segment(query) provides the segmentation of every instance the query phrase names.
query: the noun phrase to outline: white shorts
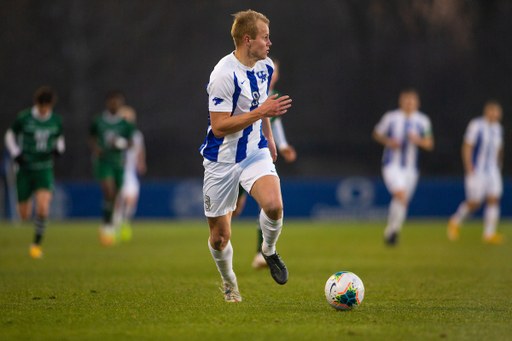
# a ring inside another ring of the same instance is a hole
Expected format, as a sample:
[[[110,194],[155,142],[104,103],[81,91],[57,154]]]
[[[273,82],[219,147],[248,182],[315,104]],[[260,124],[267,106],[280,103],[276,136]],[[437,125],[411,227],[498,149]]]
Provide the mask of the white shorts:
[[[120,192],[123,197],[137,197],[139,196],[140,188],[140,184],[139,180],[136,175],[135,175],[131,173],[126,172],[124,173],[123,184]]]
[[[205,216],[210,217],[217,217],[225,215],[235,210],[238,197],[239,187],[239,183],[249,194],[256,180],[262,177],[268,175],[278,176],[268,149],[266,148],[254,151],[245,159],[239,163],[223,163],[213,162],[205,159],[203,163],[205,171],[203,187],[204,205]]]
[[[419,176],[418,170],[409,168],[403,168],[398,166],[390,165],[382,168],[382,173],[385,185],[388,190],[392,195],[399,191],[405,191],[408,200],[410,200],[414,194]]]
[[[497,169],[488,173],[478,172],[477,174],[476,172],[469,176],[465,176],[465,188],[466,198],[468,201],[481,203],[486,197],[494,197],[501,198],[503,191],[503,186],[501,174]]]

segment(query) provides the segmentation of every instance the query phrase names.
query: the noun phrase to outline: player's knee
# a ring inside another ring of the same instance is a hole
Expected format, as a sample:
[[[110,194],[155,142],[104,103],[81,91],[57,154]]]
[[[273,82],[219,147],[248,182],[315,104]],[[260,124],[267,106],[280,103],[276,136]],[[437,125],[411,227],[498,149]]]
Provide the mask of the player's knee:
[[[222,251],[227,245],[229,241],[229,238],[226,236],[221,235],[218,235],[210,237],[210,241],[213,248],[214,249],[218,251]]]
[[[394,198],[402,203],[402,204],[407,205],[407,197],[404,191],[398,191],[394,194]]]
[[[49,206],[39,206],[36,208],[36,212],[37,216],[44,218],[48,217],[49,213]]]
[[[487,199],[487,205],[495,205],[499,204],[500,199],[496,197],[490,197],[488,198]]]
[[[267,216],[271,219],[276,220],[281,219],[283,210],[283,205],[281,201],[276,201],[271,202],[267,204],[263,208],[264,211]]]
[[[468,209],[471,211],[475,211],[480,207],[481,203],[476,201],[471,201],[467,202]]]
[[[29,220],[31,215],[29,210],[19,210],[19,215],[22,221],[26,221]]]

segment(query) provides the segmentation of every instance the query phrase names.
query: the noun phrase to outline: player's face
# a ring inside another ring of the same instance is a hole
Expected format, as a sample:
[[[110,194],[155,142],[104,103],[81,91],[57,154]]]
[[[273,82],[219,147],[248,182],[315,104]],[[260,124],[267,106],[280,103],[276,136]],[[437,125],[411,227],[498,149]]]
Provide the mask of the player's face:
[[[415,111],[419,109],[419,100],[418,96],[414,93],[403,93],[400,97],[399,101],[399,105],[401,110],[407,113],[410,113]]]
[[[122,97],[118,96],[114,97],[112,97],[108,99],[107,98],[106,106],[108,111],[113,114],[116,114],[119,110],[124,104],[124,100]]]
[[[255,39],[250,39],[250,50],[251,54],[259,60],[266,59],[269,52],[269,49],[272,44],[269,38],[269,28],[263,21],[258,21],[258,33]]]
[[[488,104],[484,109],[484,115],[490,123],[491,122],[496,122],[501,121],[502,115],[502,111],[501,107],[495,104]]]
[[[38,111],[43,117],[52,111],[52,105],[48,104],[36,104]]]

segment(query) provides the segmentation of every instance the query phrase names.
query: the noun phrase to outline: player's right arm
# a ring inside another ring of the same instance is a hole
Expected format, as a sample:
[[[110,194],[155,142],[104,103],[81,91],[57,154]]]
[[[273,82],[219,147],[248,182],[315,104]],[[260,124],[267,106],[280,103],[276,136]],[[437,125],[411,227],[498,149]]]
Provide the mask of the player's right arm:
[[[462,159],[465,175],[471,175],[474,170],[473,159],[474,147],[476,143],[478,136],[478,126],[477,121],[473,120],[469,123],[464,136],[461,152]]]
[[[375,127],[372,134],[373,139],[382,145],[389,148],[394,149],[400,148],[400,142],[388,136],[388,134],[390,129],[391,117],[389,113],[383,116],[379,122]]]
[[[22,127],[22,123],[19,115],[12,125],[7,131],[4,138],[5,145],[8,151],[12,158],[16,160],[18,163],[22,163],[22,148],[18,145],[17,140],[17,136],[20,132]]]
[[[213,134],[218,138],[224,137],[242,130],[246,128],[255,122],[263,118],[280,116],[287,112],[288,108],[291,107],[291,100],[288,95],[277,98],[278,94],[270,96],[260,107],[241,115],[231,116],[231,112],[210,112],[210,116]]]

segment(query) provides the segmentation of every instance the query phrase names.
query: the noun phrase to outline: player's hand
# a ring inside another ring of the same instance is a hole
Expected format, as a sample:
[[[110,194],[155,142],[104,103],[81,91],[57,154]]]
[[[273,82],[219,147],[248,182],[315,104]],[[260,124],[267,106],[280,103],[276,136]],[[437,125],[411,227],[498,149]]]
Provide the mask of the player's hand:
[[[423,139],[419,136],[416,134],[412,133],[408,135],[408,137],[409,141],[418,146],[422,146],[423,144]]]
[[[279,154],[284,158],[286,162],[290,163],[295,161],[296,157],[296,153],[295,149],[291,146],[286,146],[288,147],[282,148],[279,150]]]
[[[392,138],[388,138],[386,141],[386,147],[388,147],[392,149],[399,149],[401,147],[401,143],[398,141]]]
[[[263,112],[265,117],[274,117],[282,115],[287,112],[287,111],[291,106],[292,101],[288,95],[282,96],[277,99],[278,94],[274,94],[268,98],[261,106]]]
[[[270,151],[273,162],[275,162],[277,159],[278,154],[277,153],[277,149],[274,141],[273,138],[269,140],[267,140],[269,151]]]
[[[14,158],[14,160],[19,166],[23,165],[26,161],[23,155],[22,154],[18,155],[18,156]]]

